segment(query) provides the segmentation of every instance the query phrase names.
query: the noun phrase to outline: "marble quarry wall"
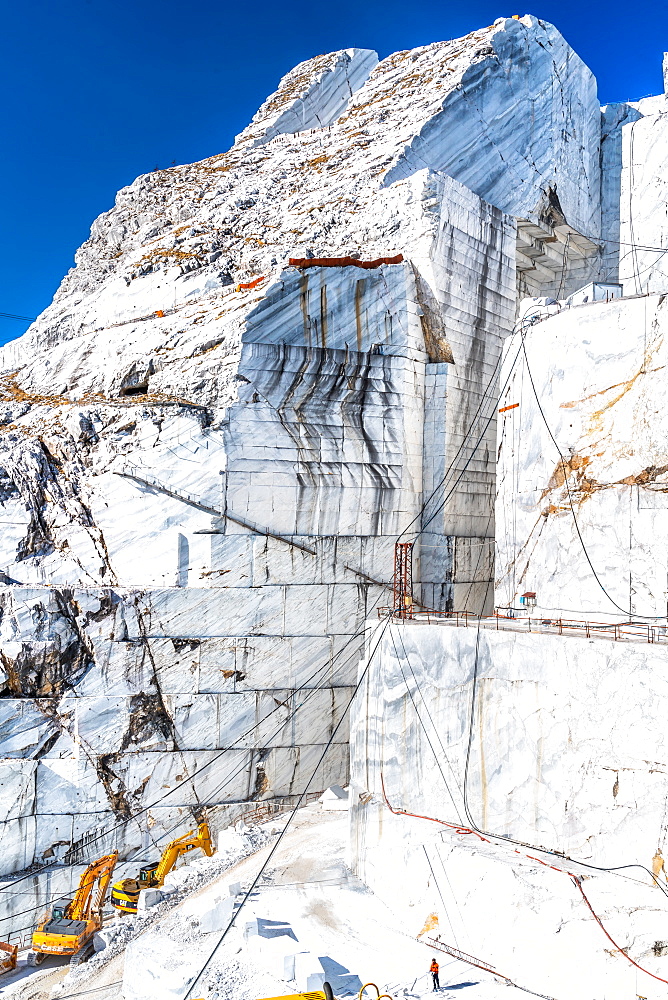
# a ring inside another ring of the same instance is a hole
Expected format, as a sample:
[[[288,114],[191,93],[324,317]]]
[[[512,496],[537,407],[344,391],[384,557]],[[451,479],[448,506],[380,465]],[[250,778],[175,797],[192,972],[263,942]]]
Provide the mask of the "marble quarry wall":
[[[665,978],[668,959],[656,944],[665,930],[665,898],[642,869],[625,870],[629,878],[584,867],[579,861],[602,867],[638,864],[651,869],[657,850],[665,855],[667,779],[664,758],[664,721],[668,700],[668,645],[448,626],[381,622],[369,638],[370,666],[354,703],[351,721],[351,847],[353,868],[376,893],[405,915],[407,933],[418,935],[433,912],[439,924],[431,931],[523,987],[547,995],[589,998],[594,992],[620,999],[637,986],[644,996],[660,997],[663,987],[614,952],[584,903],[569,874],[586,875],[583,887],[613,938],[649,971]]]
[[[571,278],[622,281],[624,298],[552,307],[553,315],[523,325],[504,340],[498,402],[495,528],[495,605],[499,615],[480,626],[383,619],[370,631],[351,718],[351,859],[355,872],[390,905],[403,911],[410,935],[439,933],[444,942],[540,996],[660,997],[667,977],[665,897],[651,878],[652,870],[662,875],[667,832],[665,739],[668,590],[668,461],[664,421],[667,278],[664,255],[667,202],[664,173],[665,94],[602,109],[599,229],[552,204],[551,240],[543,240],[545,217],[502,206],[517,218],[516,267],[520,294],[566,296]],[[612,641],[610,624],[635,623],[636,640]],[[559,635],[558,619],[575,619],[579,632]],[[615,943],[614,948],[588,909],[581,888]],[[565,250],[573,244],[585,253],[573,268]],[[554,259],[563,246],[563,266]]]
[[[103,845],[142,862],[206,811],[218,828],[263,803],[292,803],[310,778],[313,791],[348,780],[347,721],[343,721],[368,620],[389,598],[395,540],[406,529],[422,533],[414,555],[415,597],[430,607],[488,610],[492,607],[497,388],[502,347],[515,320],[517,220],[532,220],[541,233],[588,231],[601,223],[598,113],[594,78],[553,27],[529,16],[500,20],[466,37],[393,54],[380,62],[370,50],[350,49],[309,60],[288,73],[229,151],[203,161],[146,174],[118,193],[114,207],[98,218],[52,302],[26,334],[0,352],[0,680],[0,798],[7,806],[0,874],[47,862],[49,879]],[[365,260],[402,254],[403,262],[378,268],[290,266],[290,259],[352,257]],[[317,775],[312,768],[335,728],[335,745]]]
[[[502,337],[491,316],[512,318],[512,226],[507,218],[455,183],[437,179],[428,189],[447,255],[478,253],[489,262],[484,281],[475,265],[460,268],[456,286],[437,268],[431,285],[409,262],[366,275],[359,269],[287,271],[249,311],[233,370],[235,400],[226,407],[132,399],[66,404],[42,413],[38,436],[25,418],[5,437],[6,517],[14,527],[3,539],[4,592],[1,630],[4,706],[2,755],[10,783],[25,782],[2,836],[5,872],[59,857],[76,858],[100,837],[128,852],[159,840],[206,809],[220,826],[266,799],[290,800],[305,784],[350,698],[366,620],[377,604],[388,602],[395,538],[419,512],[425,477],[430,488],[453,446],[444,439],[443,399],[448,391],[466,414],[477,406],[477,394],[462,402],[469,354],[479,350],[482,386],[500,357]],[[491,565],[473,557],[490,532],[479,513],[460,526],[449,564],[425,551],[421,573],[426,592],[451,603],[454,589],[490,579]],[[311,787],[317,790],[348,779],[346,722]],[[428,539],[435,545],[458,526],[451,510],[435,522]],[[449,296],[454,316],[447,343],[438,320],[438,296]],[[483,501],[491,511],[493,482],[488,457],[478,465]],[[38,491],[39,503],[27,504],[28,489]],[[425,421],[432,433],[424,447]]]
[[[658,622],[668,613],[668,553],[664,528],[666,451],[661,430],[665,384],[662,363],[668,271],[661,247],[665,245],[668,196],[663,166],[666,143],[666,94],[602,108],[602,236],[607,240],[600,278],[623,283],[624,298],[614,302],[587,303],[568,309],[528,330],[521,350],[512,337],[505,344],[502,406],[518,405],[503,412],[499,422],[497,520],[496,600],[498,607],[520,609],[521,594],[536,592],[536,614],[623,620],[631,616]]]
[[[623,167],[621,177],[620,206],[620,240],[622,244],[619,271],[627,295],[651,292],[665,292],[668,288],[668,268],[665,251],[660,249],[665,246],[668,232],[668,183],[666,179],[665,162],[668,139],[665,107],[653,114],[648,114],[623,128]]]
[[[500,415],[497,517],[496,606],[521,611],[520,596],[530,591],[536,593],[535,615],[626,621],[632,615],[646,621],[668,613],[668,537],[664,515],[668,504],[666,431],[662,430],[664,415],[667,300],[662,294],[583,304],[537,324],[526,333],[523,349],[518,336],[509,341],[501,380],[507,383],[499,406],[518,405]]]

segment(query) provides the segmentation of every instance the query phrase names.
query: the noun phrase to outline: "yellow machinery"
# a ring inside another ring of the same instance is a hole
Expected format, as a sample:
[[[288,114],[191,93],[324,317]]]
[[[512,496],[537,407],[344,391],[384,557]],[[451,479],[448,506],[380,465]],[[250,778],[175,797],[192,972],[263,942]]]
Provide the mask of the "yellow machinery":
[[[7,943],[0,941],[0,951],[5,953],[0,959],[0,974],[6,973],[15,969],[17,964],[18,946],[13,946]]]
[[[140,868],[139,879],[126,878],[113,884],[111,895],[111,904],[122,913],[136,913],[139,895],[142,889],[162,886],[166,877],[182,854],[199,847],[209,858],[213,853],[208,822],[201,822],[196,831],[191,831],[170,843],[164,851],[160,861]]]
[[[102,927],[102,908],[118,855],[114,852],[91,863],[82,875],[74,897],[65,903],[54,906],[32,935],[32,950],[28,955],[28,965],[38,965],[49,955],[72,956],[71,963],[75,965],[87,959],[93,950],[93,935]]]
[[[308,992],[282,996],[281,997],[265,998],[265,1000],[334,1000],[334,996],[331,987],[326,981],[323,985],[323,990],[312,991]]]

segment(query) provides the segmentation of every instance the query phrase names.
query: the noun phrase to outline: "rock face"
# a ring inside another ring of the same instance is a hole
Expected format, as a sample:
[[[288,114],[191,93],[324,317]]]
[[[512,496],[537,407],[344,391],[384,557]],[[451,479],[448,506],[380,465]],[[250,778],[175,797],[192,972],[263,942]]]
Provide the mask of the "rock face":
[[[0,649],[3,677],[0,784],[7,813],[0,864],[5,872],[39,861],[84,860],[99,845],[152,852],[206,809],[216,826],[268,800],[287,802],[307,786],[314,792],[347,780],[347,731],[341,721],[354,685],[365,620],[388,596],[395,539],[422,518],[413,571],[424,603],[440,608],[489,606],[491,600],[496,384],[502,343],[515,322],[515,216],[551,232],[550,225],[596,231],[600,216],[598,111],[593,77],[552,26],[529,16],[502,20],[465,38],[392,55],[379,63],[370,51],[352,49],[308,61],[289,73],[227,154],[138,178],[97,221],[51,305],[24,337],[3,349],[1,363],[2,616]],[[400,255],[404,262],[378,268],[289,266],[289,258]],[[323,746],[335,731],[334,747],[315,774]]]
[[[525,988],[547,995],[586,998],[603,988],[606,996],[622,998],[642,982],[643,995],[660,997],[664,988],[617,955],[589,912],[569,873],[588,876],[582,886],[613,939],[650,973],[666,979],[666,957],[657,942],[665,926],[665,898],[641,868],[626,869],[629,879],[573,863],[579,861],[605,867],[661,864],[666,834],[665,800],[668,793],[664,749],[668,647],[644,642],[617,642],[604,638],[525,634],[500,629],[412,624],[380,623],[368,646],[374,653],[355,704],[351,724],[351,823],[353,868],[388,904],[405,915],[407,934],[418,935],[432,912],[437,914],[440,937]]]
[[[370,638],[351,717],[351,821],[355,869],[373,889],[403,910],[410,929],[437,925],[443,939],[539,995],[624,997],[637,988],[644,996],[659,997],[668,977],[663,939],[665,923],[666,771],[668,544],[665,521],[668,467],[665,421],[666,254],[665,95],[604,109],[602,128],[602,237],[608,242],[600,277],[621,278],[625,297],[599,301],[583,289],[582,304],[528,302],[515,332],[504,343],[499,397],[496,592],[498,615],[472,628],[469,620],[414,623],[385,619]],[[518,268],[532,253],[530,225],[518,220]],[[613,951],[582,897],[584,893],[615,944]],[[537,265],[545,267],[550,254],[532,247]]]
[[[520,404],[501,415],[499,446],[497,605],[521,610],[520,598],[524,592],[536,592],[536,615],[627,620],[630,614],[646,619],[666,616],[668,597],[668,538],[666,524],[668,456],[664,415],[667,302],[663,294],[580,305],[533,327],[526,335],[523,349],[518,341],[508,349],[502,381],[507,383],[500,405]]]
[[[668,193],[664,165],[667,139],[665,94],[603,109],[602,153],[603,175],[603,231],[611,242],[606,253],[609,281],[618,273],[625,297],[615,301],[580,304],[544,321],[506,342],[502,375],[502,415],[499,427],[498,468],[496,598],[498,606],[520,610],[522,593],[536,593],[535,615],[618,620],[636,617],[665,629],[668,610],[668,538],[665,527],[668,457],[664,424],[667,260]]]
[[[623,164],[620,205],[620,236],[623,258],[620,262],[620,279],[624,281],[626,294],[636,294],[665,290],[668,283],[668,267],[665,250],[668,225],[667,217],[668,189],[665,172],[665,153],[668,142],[668,130],[665,123],[665,100],[663,108],[654,114],[647,114],[623,130]]]

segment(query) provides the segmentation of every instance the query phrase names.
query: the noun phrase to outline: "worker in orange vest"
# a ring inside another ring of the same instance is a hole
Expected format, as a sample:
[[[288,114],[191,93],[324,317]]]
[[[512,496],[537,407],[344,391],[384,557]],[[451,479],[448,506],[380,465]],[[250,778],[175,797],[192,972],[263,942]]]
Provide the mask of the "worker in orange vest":
[[[439,975],[439,966],[435,958],[433,958],[431,964],[430,968],[430,972],[432,976],[433,984],[433,991],[440,990]]]

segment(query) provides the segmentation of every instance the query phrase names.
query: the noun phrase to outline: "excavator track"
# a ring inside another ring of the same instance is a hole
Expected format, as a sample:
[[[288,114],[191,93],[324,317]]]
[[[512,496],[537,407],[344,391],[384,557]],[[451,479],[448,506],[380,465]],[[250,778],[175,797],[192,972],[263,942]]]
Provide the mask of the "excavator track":
[[[72,956],[68,965],[75,967],[84,963],[94,954],[94,946],[92,938],[88,943]]]

